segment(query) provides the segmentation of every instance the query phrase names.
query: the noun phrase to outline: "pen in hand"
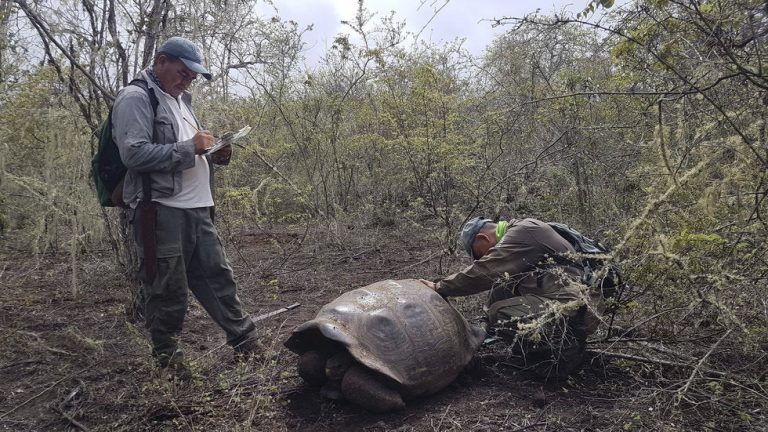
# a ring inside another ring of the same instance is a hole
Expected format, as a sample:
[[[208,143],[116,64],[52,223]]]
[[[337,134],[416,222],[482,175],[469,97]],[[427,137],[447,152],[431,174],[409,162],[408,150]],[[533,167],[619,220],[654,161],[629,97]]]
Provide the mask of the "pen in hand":
[[[193,137],[193,141],[195,145],[195,154],[201,154],[208,153],[210,149],[214,146],[215,142],[215,137],[207,131],[202,131],[197,128],[192,122],[185,117],[182,116],[182,119],[190,125],[196,132],[195,136]]]
[[[182,117],[184,121],[186,121],[196,132],[200,132],[200,131],[196,126],[195,124],[194,124],[189,120],[185,117]]]
[[[185,117],[182,116],[182,119],[188,123],[197,133],[201,132],[190,120]],[[216,143],[214,143],[204,148],[204,153],[211,153],[213,147],[216,147]],[[223,145],[217,148],[212,151],[218,151]],[[214,139],[217,136],[213,136]],[[226,134],[225,137],[226,139]]]

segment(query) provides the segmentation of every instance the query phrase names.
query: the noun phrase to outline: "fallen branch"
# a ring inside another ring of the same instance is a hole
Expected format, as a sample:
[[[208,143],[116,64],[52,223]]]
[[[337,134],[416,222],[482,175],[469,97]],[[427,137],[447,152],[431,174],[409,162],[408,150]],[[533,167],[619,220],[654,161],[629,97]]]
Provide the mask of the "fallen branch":
[[[529,425],[518,428],[519,429],[514,429],[513,432],[520,432],[528,429],[540,427],[545,427],[549,424],[546,422],[537,422]]]
[[[75,354],[60,349],[47,346],[42,339],[39,334],[33,332],[21,330],[16,330],[17,333],[35,338],[39,344],[45,349],[49,351],[54,353],[61,354],[69,356],[75,356]]]
[[[6,364],[2,366],[0,366],[0,370],[2,370],[10,368],[17,366],[29,364],[40,363],[42,362],[39,360],[25,360],[23,361],[19,361]]]
[[[678,404],[690,387],[696,375],[698,374],[707,358],[713,353],[716,348],[725,338],[731,334],[732,330],[728,330],[721,338],[716,341],[705,355],[701,358],[692,372],[685,385],[678,392],[676,396],[676,404]]]
[[[63,417],[71,424],[84,432],[89,432],[89,429],[81,423],[76,420],[70,415],[58,407],[51,407],[52,411],[53,410]]]
[[[28,399],[0,416],[0,420],[4,418],[36,399],[43,395],[52,389],[65,380],[73,376],[75,374],[70,374],[60,379],[52,384],[44,390]]]
[[[398,273],[400,272],[430,261],[435,258],[441,256],[445,252],[441,251],[440,251],[429,256],[417,262],[410,264],[407,266],[396,269],[392,269],[388,270],[388,272],[393,273]]]
[[[54,353],[70,356],[75,356],[76,354],[71,353],[67,351],[51,347],[48,346],[43,344],[43,347],[47,350]]]
[[[438,424],[436,427],[433,428],[436,430],[440,430],[441,427],[443,422],[451,407],[451,404],[449,404],[446,408],[442,415]]]
[[[600,353],[603,356],[623,359],[635,361],[652,364],[656,364],[666,366],[682,368],[695,368],[695,366],[689,364],[669,361],[665,360],[631,355],[604,351]],[[730,374],[706,368],[699,368],[698,370],[706,374],[721,377],[729,376]]]

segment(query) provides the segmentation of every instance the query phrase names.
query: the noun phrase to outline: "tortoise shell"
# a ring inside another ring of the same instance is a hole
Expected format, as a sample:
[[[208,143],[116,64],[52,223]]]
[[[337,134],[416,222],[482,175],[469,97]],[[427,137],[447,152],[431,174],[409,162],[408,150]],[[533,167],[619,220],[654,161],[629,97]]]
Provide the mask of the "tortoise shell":
[[[426,395],[440,390],[452,382],[470,361],[486,335],[482,329],[469,325],[462,315],[438,294],[415,279],[382,281],[345,293],[322,308],[314,319],[297,327],[285,343],[287,348],[298,354],[313,350],[328,351],[344,347],[360,363],[394,383],[404,398]]]

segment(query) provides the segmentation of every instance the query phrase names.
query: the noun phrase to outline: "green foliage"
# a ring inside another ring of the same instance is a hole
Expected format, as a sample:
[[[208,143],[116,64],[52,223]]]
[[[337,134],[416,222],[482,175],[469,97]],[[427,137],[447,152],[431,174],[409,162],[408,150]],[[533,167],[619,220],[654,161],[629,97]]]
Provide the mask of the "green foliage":
[[[577,14],[577,18],[586,17],[593,13],[600,7],[607,9],[612,8],[616,0],[591,0],[587,5],[584,10],[583,10]]]
[[[8,203],[2,211],[9,246],[41,253],[60,250],[65,244],[86,243],[95,238],[100,239],[102,232],[98,211],[88,182],[89,134],[84,130],[82,119],[72,116],[71,101],[65,97],[56,97],[60,87],[50,80],[54,77],[52,69],[44,68],[20,82],[4,95],[0,107],[0,130],[7,139],[9,153],[2,166],[4,172],[0,186],[0,200]]]
[[[703,254],[713,254],[722,250],[722,246],[727,242],[722,237],[716,234],[712,233],[707,234],[703,233],[692,233],[685,229],[679,234],[671,239],[671,245],[673,252],[690,254],[695,250]]]

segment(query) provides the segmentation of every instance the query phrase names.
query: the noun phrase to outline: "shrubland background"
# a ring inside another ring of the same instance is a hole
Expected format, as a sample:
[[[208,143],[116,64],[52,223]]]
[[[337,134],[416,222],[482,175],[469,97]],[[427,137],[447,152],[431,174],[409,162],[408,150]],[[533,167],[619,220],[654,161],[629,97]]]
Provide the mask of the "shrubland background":
[[[467,54],[459,41],[443,45],[405,43],[407,34],[396,16],[372,16],[364,5],[318,64],[306,66],[302,56],[304,28],[293,22],[253,13],[253,1],[52,1],[3,0],[0,5],[0,252],[6,258],[28,256],[32,267],[43,256],[58,255],[69,259],[71,276],[53,296],[79,296],[82,257],[97,251],[119,271],[133,266],[120,210],[99,208],[88,173],[95,143],[92,132],[105,117],[116,92],[150,61],[156,46],[170,35],[184,35],[201,45],[215,79],[209,83],[199,78],[193,88],[196,112],[208,129],[219,132],[254,126],[229,167],[217,173],[217,213],[224,236],[271,227],[329,230],[341,247],[353,226],[364,236],[365,230],[426,232],[431,242],[422,246],[446,257],[457,253],[456,232],[471,215],[530,217],[565,222],[611,246],[631,285],[608,320],[623,323],[612,336],[634,337],[648,356],[624,360],[682,369],[681,377],[661,385],[661,398],[722,414],[743,427],[765,426],[768,331],[768,220],[768,124],[768,6],[762,1],[637,0],[596,20],[590,11],[611,2],[584,3],[584,14],[498,19],[506,31],[480,57]]]

